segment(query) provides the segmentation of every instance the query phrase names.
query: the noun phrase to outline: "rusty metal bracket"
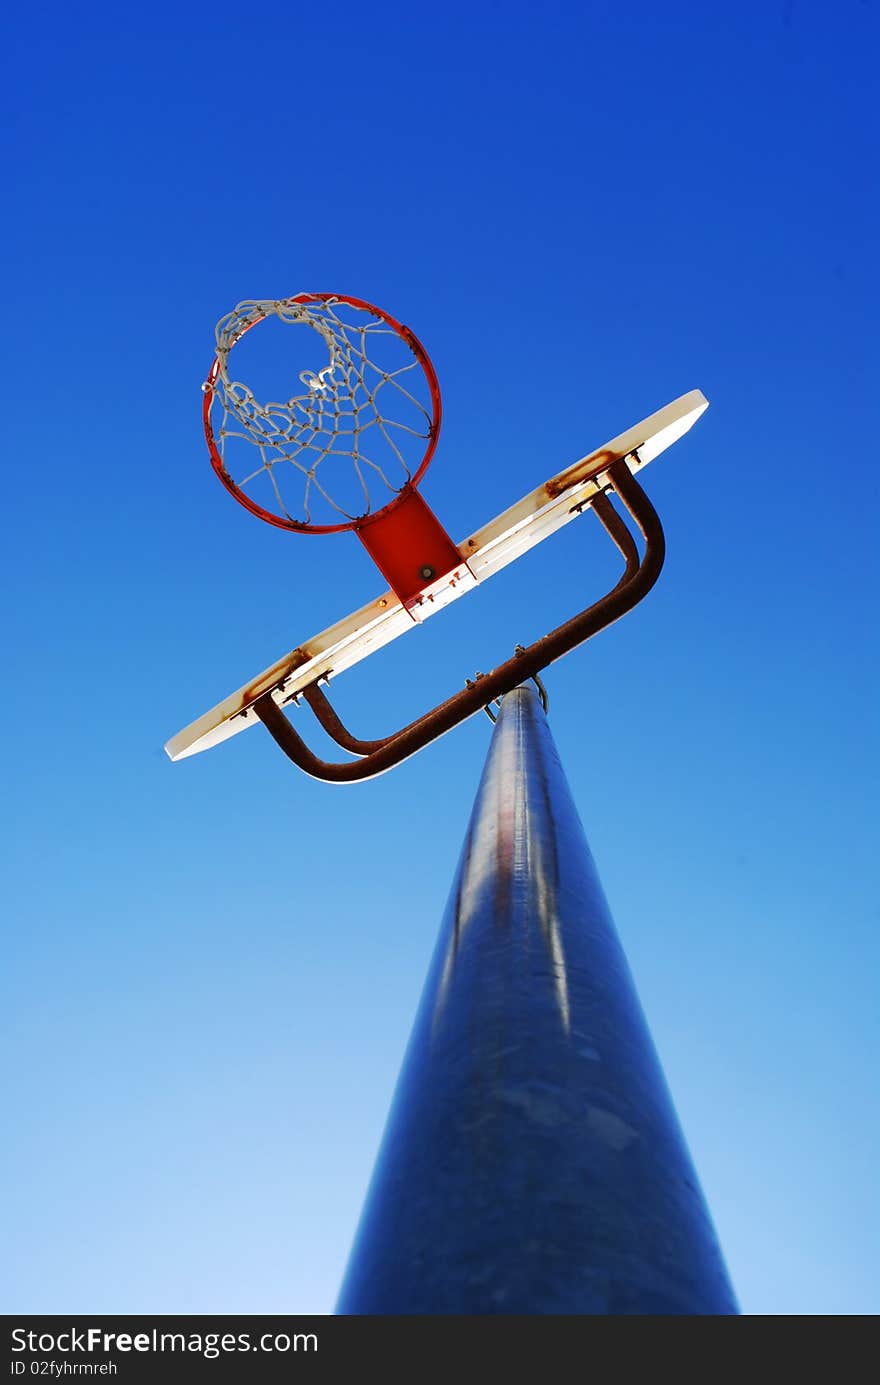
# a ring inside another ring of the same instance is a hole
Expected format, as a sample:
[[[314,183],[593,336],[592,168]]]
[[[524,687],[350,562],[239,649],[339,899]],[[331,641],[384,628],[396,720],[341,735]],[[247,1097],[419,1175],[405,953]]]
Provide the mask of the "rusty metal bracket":
[[[254,711],[289,759],[309,775],[330,782],[353,782],[370,778],[393,767],[521,683],[537,677],[540,671],[627,613],[648,593],[661,573],[666,547],[661,523],[650,501],[623,459],[608,467],[608,482],[641,533],[645,545],[641,560],[634,538],[605,493],[597,495],[590,505],[625,560],[624,572],[612,590],[588,608],[525,648],[519,646],[515,655],[394,734],[375,740],[362,740],[350,734],[316,682],[301,692],[320,724],[335,742],[361,759],[339,763],[323,761],[311,751],[268,692],[253,703]]]
[[[537,689],[545,716],[549,711],[549,697],[545,686],[537,672],[531,680]],[[503,698],[496,697],[482,709],[494,725],[497,719],[497,714],[493,707],[500,708]],[[517,645],[515,649],[515,654],[520,655],[526,652],[525,646]],[[476,675],[476,681],[484,677],[479,671]],[[467,680],[467,686],[472,686],[471,680]]]

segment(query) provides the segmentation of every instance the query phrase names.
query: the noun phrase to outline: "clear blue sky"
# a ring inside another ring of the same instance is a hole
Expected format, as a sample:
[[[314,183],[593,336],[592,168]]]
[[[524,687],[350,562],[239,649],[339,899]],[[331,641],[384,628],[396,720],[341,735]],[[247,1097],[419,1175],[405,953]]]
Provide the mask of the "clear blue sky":
[[[491,730],[483,716],[375,784],[338,790],[298,776],[259,729],[182,765],[165,760],[163,740],[255,671],[382,588],[355,539],[293,537],[259,523],[231,501],[210,473],[198,415],[216,319],[241,299],[326,289],[368,297],[411,324],[433,354],[445,400],[444,435],[424,493],[459,538],[554,472],[685,390],[701,386],[713,405],[691,435],[645,473],[667,531],[669,559],[660,584],[636,613],[550,672],[551,721],[745,1311],[768,1314],[877,1311],[877,457],[877,6],[868,3],[610,4],[342,4],[72,11],[55,5],[15,24],[0,93],[13,131],[5,151],[5,532],[4,1055],[5,1312],[329,1311],[333,1304]],[[591,517],[335,686],[340,708],[366,737],[390,730],[595,596],[612,567]]]

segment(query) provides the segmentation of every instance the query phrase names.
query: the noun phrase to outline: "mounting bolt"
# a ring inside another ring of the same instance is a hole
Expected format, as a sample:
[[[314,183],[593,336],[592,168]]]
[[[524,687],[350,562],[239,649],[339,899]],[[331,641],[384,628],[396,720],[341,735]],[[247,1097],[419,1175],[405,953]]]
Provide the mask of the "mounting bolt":
[[[425,581],[431,580],[435,575],[435,568],[426,564],[419,569],[419,576]]]

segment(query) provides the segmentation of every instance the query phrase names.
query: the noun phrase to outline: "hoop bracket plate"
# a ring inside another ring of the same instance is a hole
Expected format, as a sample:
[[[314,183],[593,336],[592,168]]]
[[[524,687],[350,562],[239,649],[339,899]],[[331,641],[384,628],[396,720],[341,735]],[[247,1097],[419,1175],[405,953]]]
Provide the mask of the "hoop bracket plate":
[[[409,484],[395,504],[375,517],[360,522],[355,529],[357,536],[403,606],[414,620],[422,620],[431,612],[426,605],[435,599],[427,593],[436,589],[438,597],[447,584],[475,586],[476,582],[459,550],[418,490]]]

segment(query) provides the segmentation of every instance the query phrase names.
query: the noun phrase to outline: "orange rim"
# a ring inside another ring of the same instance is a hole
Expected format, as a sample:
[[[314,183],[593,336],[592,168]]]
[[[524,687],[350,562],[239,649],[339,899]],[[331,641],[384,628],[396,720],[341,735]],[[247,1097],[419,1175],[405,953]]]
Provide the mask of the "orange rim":
[[[343,294],[299,294],[286,301],[301,304],[337,301],[371,313],[386,322],[410,348],[424,371],[428,383],[432,405],[432,416],[427,447],[417,469],[398,494],[379,509],[339,524],[320,525],[284,518],[260,506],[242,491],[225,469],[216,444],[210,416],[219,368],[217,356],[212,362],[204,388],[203,409],[203,423],[213,470],[229,493],[246,509],[258,518],[283,529],[300,533],[327,534],[352,530],[390,511],[404,499],[408,489],[418,486],[434,455],[442,417],[442,406],[438,380],[430,358],[416,335],[389,314],[367,301]],[[247,325],[231,345],[236,344],[250,329],[266,318],[264,314]]]

